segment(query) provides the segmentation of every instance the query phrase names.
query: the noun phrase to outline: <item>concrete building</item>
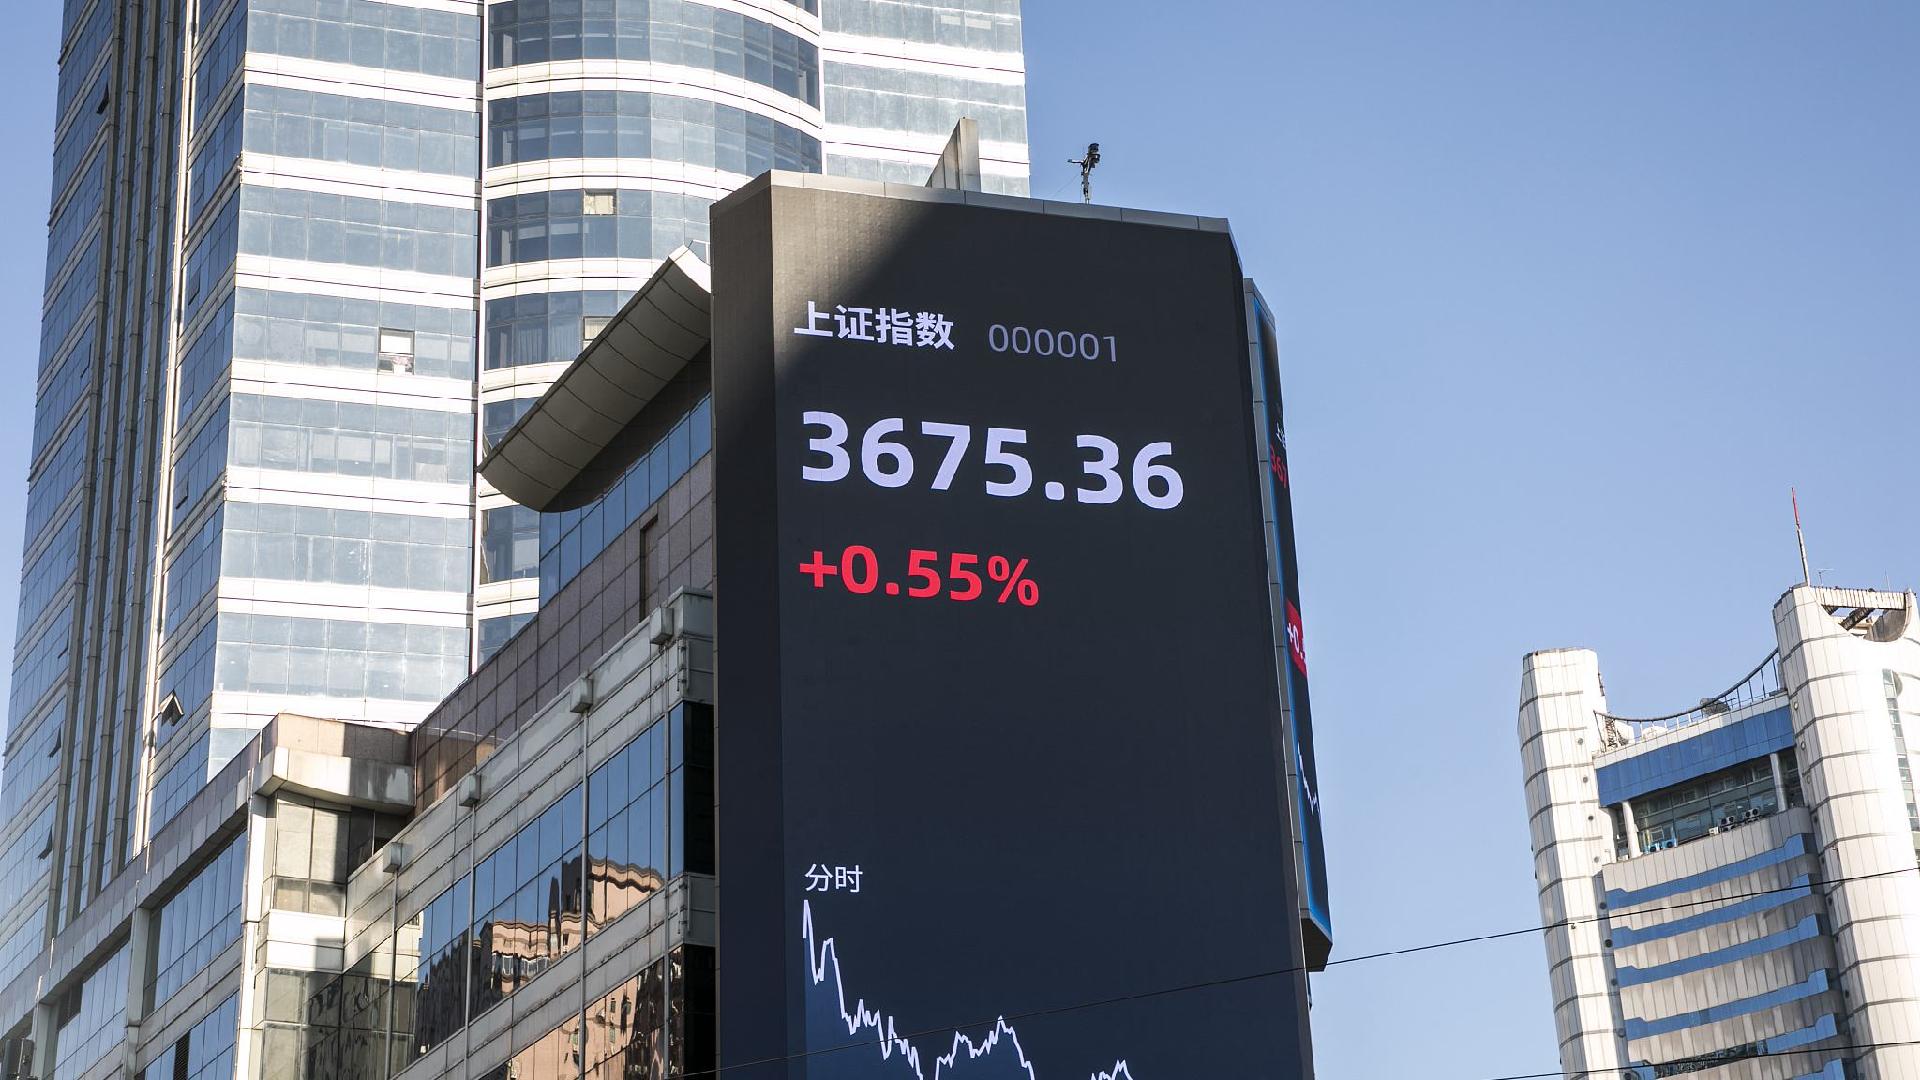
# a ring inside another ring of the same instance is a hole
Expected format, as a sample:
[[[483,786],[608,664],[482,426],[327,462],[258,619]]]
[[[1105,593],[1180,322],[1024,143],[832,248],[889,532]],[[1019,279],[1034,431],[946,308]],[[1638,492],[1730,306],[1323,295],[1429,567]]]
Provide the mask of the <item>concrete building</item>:
[[[473,465],[675,248],[704,249],[707,204],[763,171],[932,167],[945,131],[970,111],[989,120],[989,184],[1025,191],[1024,69],[1014,0],[65,0],[47,263],[17,642],[0,791],[0,986],[35,984],[41,1002],[97,975],[48,962],[102,895],[154,897],[148,851],[280,714],[314,715],[408,731],[529,620],[540,601],[538,517],[498,496]],[[26,1016],[6,1013],[0,1031],[26,1032]]]
[[[1913,594],[1801,586],[1784,593],[1772,610],[1777,649],[1736,687],[1683,712],[1642,721],[1611,715],[1594,653],[1576,649],[1536,652],[1524,659],[1519,734],[1536,872],[1563,1067],[1568,1077],[1708,1075],[1736,1080],[1912,1080],[1920,1077],[1920,826],[1904,729],[1920,714],[1920,604]]]

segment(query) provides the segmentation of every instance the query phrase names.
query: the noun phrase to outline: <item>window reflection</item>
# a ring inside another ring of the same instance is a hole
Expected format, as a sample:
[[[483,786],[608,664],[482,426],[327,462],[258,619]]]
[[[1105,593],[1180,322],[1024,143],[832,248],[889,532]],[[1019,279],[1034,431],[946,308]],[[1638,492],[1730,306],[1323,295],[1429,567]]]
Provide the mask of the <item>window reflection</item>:
[[[579,0],[510,0],[490,6],[491,67],[586,59],[622,59],[692,67],[741,78],[815,105],[819,103],[819,54],[816,46],[754,17],[685,0],[599,0],[588,14]]]
[[[633,91],[606,90],[524,95],[490,103],[489,164],[495,166],[558,158],[657,158],[751,176],[772,169],[812,172],[821,171],[820,140],[770,118],[728,105],[698,99]]]
[[[1642,851],[1662,850],[1775,813],[1781,809],[1769,758],[1762,757],[1702,776],[1634,800],[1632,806]],[[1789,792],[1789,805],[1795,805],[1799,782],[1796,765],[1793,785]],[[1782,752],[1783,774],[1792,762],[1791,751]]]

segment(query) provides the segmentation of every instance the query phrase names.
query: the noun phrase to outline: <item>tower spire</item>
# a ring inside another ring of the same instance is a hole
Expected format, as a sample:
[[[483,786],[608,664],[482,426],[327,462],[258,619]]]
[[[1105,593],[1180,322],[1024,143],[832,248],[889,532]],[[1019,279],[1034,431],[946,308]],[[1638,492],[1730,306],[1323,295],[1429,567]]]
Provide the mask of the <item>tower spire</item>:
[[[1797,500],[1797,490],[1790,487],[1790,497],[1792,501],[1795,528],[1803,574],[1803,582],[1811,586],[1811,576],[1804,536]]]

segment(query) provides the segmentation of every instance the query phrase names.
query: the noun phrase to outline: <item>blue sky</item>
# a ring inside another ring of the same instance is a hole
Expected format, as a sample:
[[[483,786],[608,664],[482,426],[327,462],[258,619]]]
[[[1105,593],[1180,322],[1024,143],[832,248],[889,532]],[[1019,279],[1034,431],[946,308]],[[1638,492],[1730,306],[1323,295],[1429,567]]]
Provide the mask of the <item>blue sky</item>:
[[[1814,564],[1838,584],[1913,586],[1920,504],[1909,495],[1920,388],[1920,79],[1920,7],[1902,3],[1269,3],[1029,0],[1026,6],[1035,195],[1073,198],[1079,150],[1100,141],[1099,201],[1230,216],[1250,272],[1280,314],[1339,957],[1537,923],[1514,730],[1520,655],[1534,647],[1596,647],[1617,710],[1662,713],[1723,689],[1771,649],[1770,602],[1799,576],[1786,490],[1798,485]],[[1321,1078],[1472,1080],[1557,1068],[1542,950],[1535,936],[1337,968],[1316,981],[1314,1023]],[[20,4],[0,45],[13,107],[0,115],[13,164],[2,179],[0,314],[13,327],[17,388],[0,406],[0,611],[13,607],[44,242],[57,3]]]

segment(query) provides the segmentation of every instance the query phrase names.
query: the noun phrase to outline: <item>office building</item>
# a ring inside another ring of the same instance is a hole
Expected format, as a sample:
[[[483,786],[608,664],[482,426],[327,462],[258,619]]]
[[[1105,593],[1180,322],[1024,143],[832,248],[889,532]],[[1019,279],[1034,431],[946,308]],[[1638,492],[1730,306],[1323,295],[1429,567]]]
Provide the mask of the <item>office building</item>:
[[[1524,662],[1519,729],[1527,804],[1562,1064],[1568,1075],[1650,1078],[1694,1074],[1738,1080],[1894,1080],[1920,1076],[1920,873],[1915,873],[1920,828],[1905,730],[1920,716],[1920,608],[1913,594],[1797,585],[1772,608],[1775,648],[1739,686],[1670,716],[1639,720],[1611,715],[1595,654],[1578,648],[1531,653]]]
[[[705,250],[707,205],[764,169],[931,168],[943,133],[970,110],[990,122],[988,175],[999,191],[1025,191],[1024,106],[1018,4],[1007,0],[65,0],[62,18],[47,266],[14,674],[0,787],[0,985],[19,981],[121,876],[150,866],[150,847],[278,714],[310,715],[407,731],[525,623],[539,603],[538,520],[476,477],[474,463],[675,247]]]
[[[671,250],[682,244],[706,257],[706,206],[761,172],[774,168],[921,184],[961,116],[979,122],[984,189],[1019,196],[1027,192],[1024,68],[1018,0],[758,0],[745,6],[677,0],[612,0],[590,4],[512,0],[488,6],[484,188],[488,223],[480,292],[484,315],[479,392],[484,447],[503,435]],[[538,518],[478,478],[477,655],[487,656],[523,625],[538,606]]]
[[[794,924],[792,944],[757,952],[723,929],[765,900],[750,878],[787,875],[786,860],[727,836],[750,804],[716,662],[723,607],[715,512],[725,499],[716,465],[716,367],[742,359],[721,315],[750,273],[723,289],[690,245],[671,252],[498,444],[482,470],[498,488],[541,512],[540,606],[515,634],[409,730],[281,712],[256,734],[52,943],[22,956],[0,994],[7,1037],[0,1077],[378,1080],[643,1080],[729,1066],[721,986],[776,982],[775,973],[811,971],[816,1001],[832,956],[871,977],[885,967],[846,930],[823,942]],[[1286,475],[1269,316],[1225,260],[1212,299],[1246,307],[1247,323],[1217,328],[1215,382],[1260,396],[1229,401],[1211,440],[1223,469],[1183,442],[1171,459],[1197,478],[1227,472],[1243,479],[1236,511],[1166,520],[1232,536],[1252,579],[1238,606],[1247,679],[1218,681],[1273,702],[1272,720],[1216,710],[1263,752],[1194,763],[1216,779],[1195,812],[1239,796],[1261,809],[1214,843],[1251,845],[1259,858],[1213,861],[1212,895],[1256,918],[1168,922],[1159,956],[1181,957],[1180,941],[1208,940],[1210,962],[1245,963],[1244,944],[1286,949],[1293,979],[1259,981],[1244,992],[1272,1004],[1258,1038],[1210,1039],[1211,1053],[1310,1061],[1303,968],[1324,960],[1325,897],[1286,850],[1318,852],[1317,816],[1299,817],[1295,773],[1274,750],[1301,715],[1304,681],[1281,684],[1279,666],[1302,656],[1293,591],[1291,518],[1285,486],[1256,490],[1258,480]],[[1008,215],[992,227],[1020,232],[1113,229],[1142,245],[1165,233],[1230,254],[1223,223],[949,191],[782,173],[754,182],[731,203],[736,220],[773,194],[855,200],[876,221],[934,211]],[[1054,1032],[1017,1019],[956,1032],[984,1059],[1025,1045],[1062,1047],[1097,1033],[1103,1072],[1149,1080],[1176,1070],[1137,1071],[1186,1051],[1119,1012]],[[941,1039],[896,1042],[841,1037],[904,1075],[932,1075]],[[981,566],[1005,598],[928,615],[1036,620],[1011,570]],[[1050,844],[1086,848],[1080,824],[1017,811]],[[1165,768],[1155,742],[1139,739],[1099,748],[1116,762]],[[1239,1023],[1217,1000],[1165,1012],[1193,1024]],[[961,275],[952,245],[915,248],[922,263]],[[1125,977],[1187,979],[1201,955]],[[866,880],[877,895],[911,868],[898,856]],[[1056,963],[1075,994],[1110,977]],[[1068,567],[1046,563],[1049,598],[1067,595]],[[820,895],[806,909],[823,920],[852,897]],[[987,168],[961,154],[948,174],[982,179]],[[945,856],[935,844],[919,855],[916,873],[933,873]],[[961,322],[954,336],[982,354],[981,327]],[[1108,508],[1091,502],[1073,507],[1090,528]],[[1310,739],[1287,756],[1311,777]],[[1133,807],[1132,789],[1101,783],[1106,796]],[[1040,650],[1025,661],[1044,678],[1053,665]],[[1106,287],[1079,303],[1124,304]],[[1254,873],[1272,876],[1277,892],[1245,884]],[[829,1054],[811,1074],[845,1074]],[[734,596],[753,586],[750,573],[734,574]],[[1168,604],[1194,603],[1186,590],[1166,590]],[[1115,724],[1113,709],[1075,721]],[[760,334],[783,348],[790,331]],[[966,888],[995,888],[991,872]],[[1162,886],[1190,890],[1193,874]],[[977,1020],[938,1013],[928,1023]],[[1106,862],[1099,883],[1124,871]]]

